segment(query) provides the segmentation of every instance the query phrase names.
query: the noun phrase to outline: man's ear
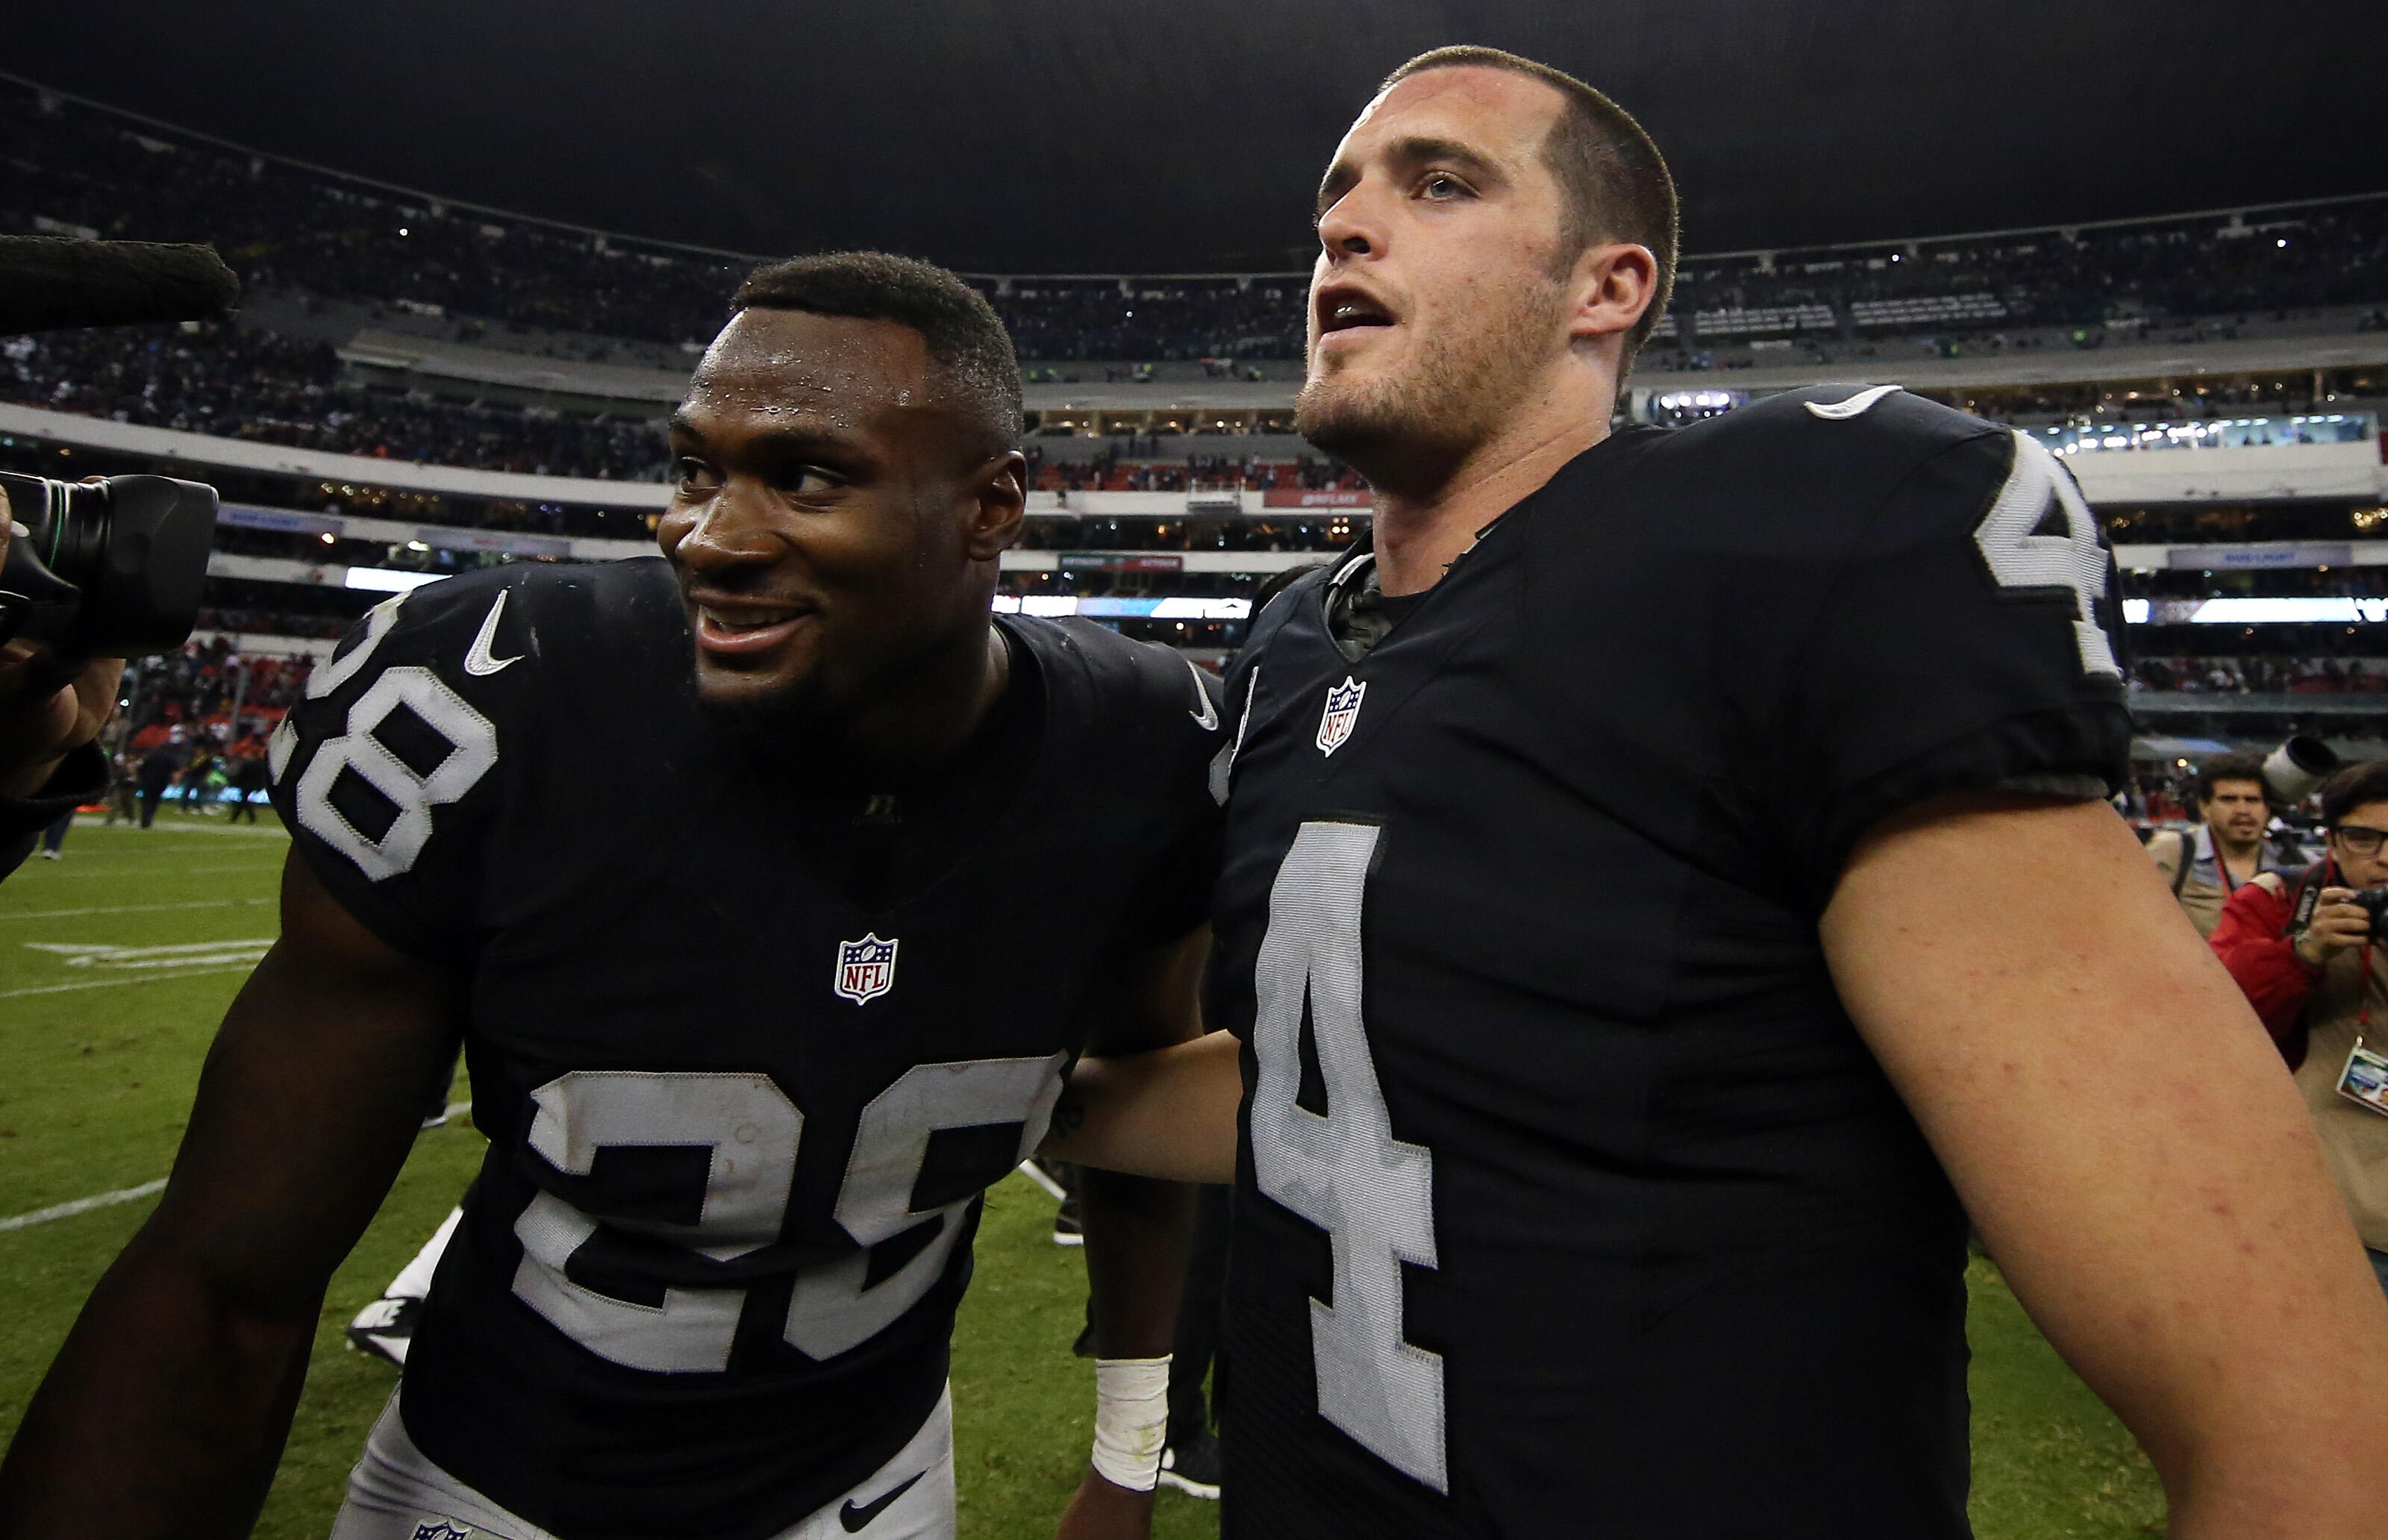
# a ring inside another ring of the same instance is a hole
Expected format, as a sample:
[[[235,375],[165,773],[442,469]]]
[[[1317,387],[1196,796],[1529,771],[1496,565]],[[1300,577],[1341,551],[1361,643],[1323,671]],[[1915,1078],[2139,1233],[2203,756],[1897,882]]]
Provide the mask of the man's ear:
[[[966,481],[967,521],[963,533],[967,552],[972,561],[994,561],[1018,541],[1023,524],[1027,491],[1027,463],[1023,455],[1015,449],[989,459]]]
[[[1626,335],[1655,300],[1658,290],[1658,262],[1648,248],[1633,243],[1602,243],[1589,247],[1576,261],[1569,276],[1568,290],[1571,304],[1568,326],[1571,339],[1581,344]]]

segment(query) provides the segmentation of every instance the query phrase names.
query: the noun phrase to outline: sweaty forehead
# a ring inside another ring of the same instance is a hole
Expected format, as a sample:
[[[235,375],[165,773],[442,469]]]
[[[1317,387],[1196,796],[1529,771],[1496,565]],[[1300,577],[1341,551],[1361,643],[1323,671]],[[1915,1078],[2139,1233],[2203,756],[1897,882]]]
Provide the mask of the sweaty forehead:
[[[1457,66],[1428,69],[1401,81],[1371,101],[1348,131],[1339,159],[1375,145],[1412,138],[1444,138],[1506,161],[1520,162],[1534,160],[1564,102],[1556,88],[1514,70],[1478,66]]]
[[[763,414],[782,419],[811,418],[853,426],[884,410],[929,407],[931,362],[921,334],[899,322],[819,315],[804,311],[750,308],[734,318],[705,352],[692,378],[682,413],[694,419]]]

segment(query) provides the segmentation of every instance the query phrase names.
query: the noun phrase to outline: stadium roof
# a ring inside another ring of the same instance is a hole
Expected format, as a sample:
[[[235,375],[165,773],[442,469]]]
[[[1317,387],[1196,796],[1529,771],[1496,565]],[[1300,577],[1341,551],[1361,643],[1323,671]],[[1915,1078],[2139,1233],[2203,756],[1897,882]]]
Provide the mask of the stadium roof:
[[[9,6],[0,31],[8,68],[65,90],[322,165],[579,224],[750,252],[881,245],[982,271],[1277,270],[1306,261],[1310,191],[1333,143],[1382,72],[1420,48],[1464,40],[1505,45],[1581,73],[1639,113],[1669,155],[1685,192],[1687,247],[1710,251],[2076,221],[2369,191],[2388,183],[2388,159],[2361,124],[2388,42],[2388,8],[2323,2],[2276,14],[2205,0],[2149,10],[2022,1],[1996,7],[1844,0],[1821,7],[1738,0],[1697,4],[1246,0],[1195,6],[1142,0],[932,0],[871,7],[719,0],[699,6],[637,0],[330,6],[287,0],[122,0],[108,6]]]

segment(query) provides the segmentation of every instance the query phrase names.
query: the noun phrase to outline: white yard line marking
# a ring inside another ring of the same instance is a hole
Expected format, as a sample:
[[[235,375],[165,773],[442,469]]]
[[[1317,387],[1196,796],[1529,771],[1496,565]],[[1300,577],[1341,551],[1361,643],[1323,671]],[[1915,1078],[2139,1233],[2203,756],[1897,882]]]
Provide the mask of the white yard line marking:
[[[52,953],[70,968],[149,969],[255,963],[273,943],[273,937],[138,947],[94,943],[22,943],[28,949]]]
[[[100,1208],[134,1201],[161,1192],[168,1183],[163,1178],[136,1186],[64,1203],[0,1220],[0,1231],[9,1231],[75,1216]]]
[[[189,824],[178,822],[170,827],[161,826],[150,831],[138,831],[130,824],[123,826],[130,831],[146,832],[155,837],[187,835],[233,835],[240,837],[287,839],[287,831],[275,826],[262,824],[253,827],[242,826],[229,827]],[[75,827],[108,827],[100,815],[78,815]]]
[[[19,1215],[0,1219],[0,1232],[11,1231],[76,1216],[104,1207],[134,1201],[161,1192],[168,1184],[164,1178],[135,1186],[64,1203]],[[446,1114],[451,1120],[472,1109],[469,1101],[448,1104]]]
[[[186,972],[166,973],[32,988],[0,991],[0,999],[121,986],[226,973],[249,971],[249,964],[204,968]]]
[[[90,907],[15,913],[0,912],[0,921],[42,919],[92,915],[186,910],[239,905],[261,905],[274,902],[272,898],[260,897],[242,900],[200,901],[174,903]]]
[[[101,871],[83,870],[50,871],[45,876],[50,880],[75,878],[106,878],[122,880],[134,876],[153,873],[155,868],[126,867]],[[178,868],[167,875],[178,877],[186,876],[267,872],[280,869],[278,861],[198,868]]]

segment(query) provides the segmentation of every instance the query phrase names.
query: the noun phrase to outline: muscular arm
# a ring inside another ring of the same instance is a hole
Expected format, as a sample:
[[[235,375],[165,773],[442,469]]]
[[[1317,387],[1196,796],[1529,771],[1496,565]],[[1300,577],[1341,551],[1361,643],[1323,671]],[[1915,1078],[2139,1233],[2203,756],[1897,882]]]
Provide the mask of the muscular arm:
[[[1194,1193],[1182,1183],[1088,1168],[1081,1173],[1079,1194],[1096,1353],[1103,1358],[1156,1358],[1171,1353],[1190,1240]],[[1200,1034],[1198,983],[1210,940],[1207,927],[1133,959],[1111,991],[1089,1047],[1110,1054],[1135,1053],[1185,1041]],[[1143,1534],[1148,1530],[1152,1495],[1117,1487],[1089,1469],[1058,1532],[1062,1540]]]
[[[160,1204],[97,1285],[34,1399],[0,1474],[0,1535],[11,1540],[240,1536],[249,1534],[276,1466],[301,1384],[326,1281],[370,1219],[407,1155],[433,1082],[448,1067],[463,1020],[455,980],[382,944],[337,905],[293,851],[283,877],[281,937],[236,997],[209,1054],[185,1137]]]
[[[1054,1158],[1099,1168],[1185,1181],[1225,1183],[1234,1180],[1238,1114],[1241,1093],[1239,1043],[1233,1034],[1221,1030],[1162,1049],[1111,1058],[1088,1057],[1078,1064],[1043,1152]]]
[[[2306,1114],[2263,1029],[2110,808],[1983,795],[1928,805],[1874,830],[1853,855],[1823,921],[1823,940],[1844,1002],[1945,1165],[1988,1246],[2038,1324],[2143,1444],[2165,1483],[2178,1540],[2348,1540],[2378,1533],[2388,1484],[2388,1311],[2331,1186]]]

